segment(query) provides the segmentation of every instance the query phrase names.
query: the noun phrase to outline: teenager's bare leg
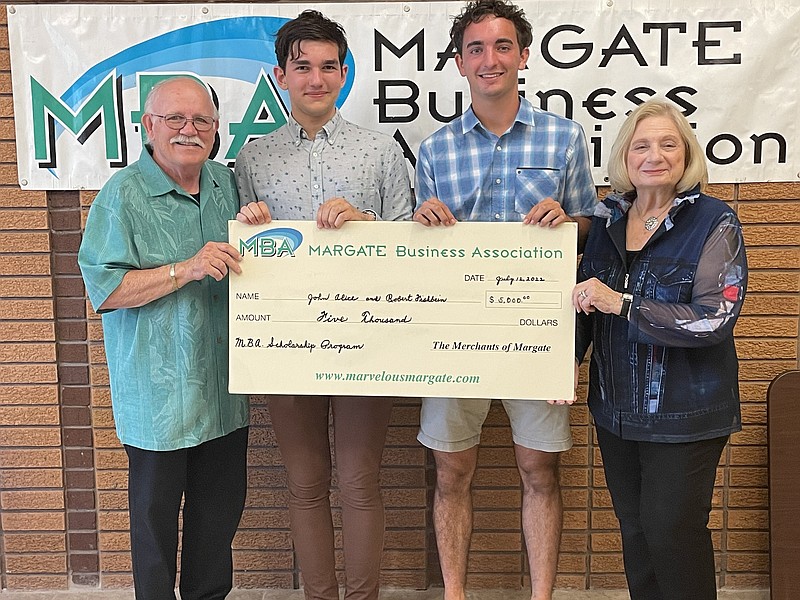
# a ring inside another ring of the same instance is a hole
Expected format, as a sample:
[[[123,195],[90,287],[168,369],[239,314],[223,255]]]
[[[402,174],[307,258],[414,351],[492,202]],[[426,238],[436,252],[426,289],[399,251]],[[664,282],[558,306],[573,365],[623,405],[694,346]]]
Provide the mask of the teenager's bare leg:
[[[434,501],[434,523],[438,550],[444,585],[444,600],[464,600],[466,596],[465,590],[467,569],[467,562],[473,523],[471,486],[477,464],[478,446],[458,452],[433,451],[437,474]]]
[[[516,460],[523,484],[522,520],[531,576],[532,600],[551,600],[556,577],[559,547],[562,527],[562,501],[560,491],[558,468],[560,453],[539,451],[515,445]]]

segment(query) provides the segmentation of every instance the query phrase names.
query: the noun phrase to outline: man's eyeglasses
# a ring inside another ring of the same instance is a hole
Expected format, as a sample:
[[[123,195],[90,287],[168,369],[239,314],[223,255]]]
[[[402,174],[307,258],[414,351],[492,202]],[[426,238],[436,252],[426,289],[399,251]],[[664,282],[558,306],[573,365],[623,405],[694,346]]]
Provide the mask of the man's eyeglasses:
[[[213,126],[216,119],[209,116],[197,116],[193,118],[188,118],[179,114],[173,114],[161,115],[150,113],[154,117],[162,118],[169,129],[176,130],[180,130],[185,126],[187,122],[192,122],[195,129],[201,132],[209,131]]]

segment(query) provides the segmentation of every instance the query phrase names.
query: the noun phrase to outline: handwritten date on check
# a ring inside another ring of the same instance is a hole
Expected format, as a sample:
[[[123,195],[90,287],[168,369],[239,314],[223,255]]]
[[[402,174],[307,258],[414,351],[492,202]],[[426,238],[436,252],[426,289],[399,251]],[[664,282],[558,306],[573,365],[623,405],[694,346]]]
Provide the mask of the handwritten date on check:
[[[237,393],[487,398],[513,398],[539,400],[572,398],[574,387],[574,313],[569,297],[575,284],[577,228],[572,222],[549,228],[512,223],[458,223],[451,227],[425,227],[415,222],[348,222],[339,230],[318,230],[315,222],[283,221],[253,227],[229,221],[229,242],[243,254],[242,274],[230,273],[230,391]]]

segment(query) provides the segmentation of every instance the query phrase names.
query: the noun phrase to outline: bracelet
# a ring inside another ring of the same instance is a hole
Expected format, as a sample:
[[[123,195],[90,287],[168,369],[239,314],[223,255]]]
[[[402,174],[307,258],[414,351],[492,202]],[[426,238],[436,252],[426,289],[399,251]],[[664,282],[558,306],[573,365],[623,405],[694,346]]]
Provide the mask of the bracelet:
[[[173,291],[178,291],[179,287],[175,271],[176,263],[172,263],[169,267],[169,276],[171,280],[173,287]]]

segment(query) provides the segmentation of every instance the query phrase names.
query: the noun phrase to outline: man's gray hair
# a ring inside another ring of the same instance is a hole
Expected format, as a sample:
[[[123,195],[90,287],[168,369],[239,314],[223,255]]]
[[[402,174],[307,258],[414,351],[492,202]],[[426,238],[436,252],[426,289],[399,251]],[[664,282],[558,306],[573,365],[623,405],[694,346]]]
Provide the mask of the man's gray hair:
[[[209,101],[212,107],[213,111],[212,115],[215,120],[219,120],[219,112],[213,101],[213,98],[205,84],[198,79],[188,76],[181,75],[162,80],[155,84],[150,90],[145,100],[143,114],[153,114],[153,107],[160,91],[165,85],[180,80],[192,83],[196,85],[200,88],[208,95]],[[144,133],[146,143],[150,144],[149,136],[145,128]]]

